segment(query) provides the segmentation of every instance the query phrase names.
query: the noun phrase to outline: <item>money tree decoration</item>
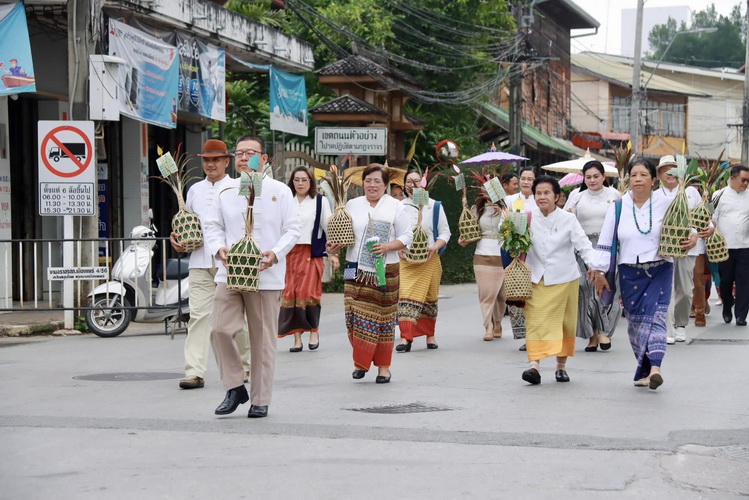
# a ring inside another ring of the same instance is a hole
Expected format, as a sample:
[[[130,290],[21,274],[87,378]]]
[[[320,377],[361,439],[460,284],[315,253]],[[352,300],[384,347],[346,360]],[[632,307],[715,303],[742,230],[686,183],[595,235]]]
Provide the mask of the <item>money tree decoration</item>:
[[[682,155],[675,155],[676,167],[668,172],[678,178],[679,186],[677,194],[664,215],[661,234],[659,254],[664,257],[682,258],[687,256],[687,251],[681,249],[683,240],[689,239],[692,226],[691,221],[691,214],[685,189],[687,180],[688,168],[686,158]]]
[[[729,170],[722,162],[723,151],[715,161],[711,162],[705,159],[701,159],[700,165],[693,174],[692,179],[701,185],[702,193],[702,202],[691,212],[692,223],[699,232],[708,227],[715,207],[711,201],[713,194],[724,186],[728,178]],[[705,240],[708,260],[715,263],[722,262],[728,259],[728,251],[726,245],[725,237],[717,230]]]
[[[181,151],[181,143],[175,154],[176,160],[170,152],[164,152],[161,147],[157,145],[157,152],[159,156],[156,161],[161,174],[158,178],[170,186],[176,195],[179,209],[172,220],[172,229],[176,236],[177,242],[184,246],[186,252],[191,252],[203,247],[203,233],[199,218],[196,214],[186,209],[184,196],[183,194],[185,185],[189,179],[186,176],[186,168],[189,161],[187,154]]]
[[[425,174],[421,180],[420,187],[413,189],[412,196],[412,202],[417,207],[418,213],[417,223],[413,231],[413,239],[406,255],[408,261],[414,263],[419,263],[424,262],[428,259],[429,253],[429,238],[427,233],[422,224],[423,208],[428,205],[429,197],[429,192],[425,189],[427,182],[427,175]]]
[[[335,205],[335,209],[328,221],[327,232],[327,238],[328,242],[346,247],[354,245],[354,235],[352,218],[345,208],[347,193],[349,182],[344,180],[338,174],[338,170],[335,165],[331,165],[330,169],[330,173],[327,179],[333,194]]]
[[[467,197],[467,188],[465,178],[459,167],[453,164],[453,169],[459,174],[452,177],[455,183],[456,190],[462,190],[462,211],[459,220],[459,235],[462,240],[468,243],[474,242],[480,240],[482,236],[481,229],[476,215],[472,212],[468,206]]]
[[[531,235],[526,213],[520,212],[510,212],[510,216],[503,221],[499,230],[503,248],[508,252],[513,259],[505,270],[504,286],[507,300],[526,300],[532,297],[531,268],[524,262],[524,258],[531,246]]]
[[[253,209],[255,198],[261,195],[262,183],[262,173],[250,173],[245,171],[241,173],[239,195],[247,198],[247,211],[245,215],[245,235],[230,248],[227,259],[227,290],[242,292],[253,292],[258,290],[259,277],[262,254],[253,237],[254,220]]]

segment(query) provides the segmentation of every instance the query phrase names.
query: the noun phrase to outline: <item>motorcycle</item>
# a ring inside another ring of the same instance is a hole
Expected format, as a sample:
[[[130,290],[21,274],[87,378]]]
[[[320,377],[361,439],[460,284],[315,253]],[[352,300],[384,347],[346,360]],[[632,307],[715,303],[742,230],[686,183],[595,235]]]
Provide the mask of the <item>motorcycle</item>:
[[[163,269],[158,274],[158,284],[154,289],[152,285],[151,262],[155,243],[156,229],[152,224],[151,227],[138,226],[133,229],[130,236],[131,241],[112,268],[111,280],[94,288],[88,296],[92,309],[86,310],[85,319],[89,329],[99,337],[115,337],[125,331],[131,322],[152,323],[164,322],[166,332],[175,327],[175,322],[180,321],[189,313],[189,264],[187,259],[167,259],[165,277]]]

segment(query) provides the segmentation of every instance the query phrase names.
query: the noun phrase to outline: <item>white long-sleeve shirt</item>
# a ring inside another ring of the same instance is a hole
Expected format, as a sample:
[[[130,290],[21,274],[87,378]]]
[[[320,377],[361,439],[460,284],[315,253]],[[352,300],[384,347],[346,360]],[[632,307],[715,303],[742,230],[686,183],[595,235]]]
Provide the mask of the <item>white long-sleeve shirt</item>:
[[[619,241],[617,263],[622,264],[632,264],[650,262],[662,260],[672,261],[672,259],[661,257],[658,252],[663,218],[672,200],[664,196],[659,189],[652,193],[651,198],[639,208],[633,202],[631,191],[622,196],[622,206],[618,232]],[[607,213],[598,241],[597,249],[599,252],[593,267],[598,270],[608,270],[610,259],[610,254],[616,218],[615,209],[613,202]],[[652,227],[650,223],[650,211],[652,205]],[[635,221],[635,217],[639,226],[639,231]],[[643,235],[640,230],[648,232]]]
[[[482,215],[478,219],[482,233],[482,237],[477,243],[475,251],[475,255],[492,256],[501,256],[501,247],[499,237],[499,227],[504,219],[501,212],[492,204],[487,204],[484,209]],[[478,216],[475,206],[472,209],[474,215]]]
[[[278,262],[260,273],[259,290],[284,290],[286,267],[285,257],[299,239],[301,232],[301,224],[297,216],[292,193],[289,187],[278,181],[265,177],[262,183],[262,196],[256,197],[254,201],[253,237],[262,252],[270,250],[274,252]],[[208,219],[204,230],[206,243],[213,256],[223,247],[229,248],[245,236],[245,215],[247,211],[247,197],[238,195],[240,179],[234,179],[229,187],[235,189],[226,189],[220,194]],[[219,263],[215,281],[219,283],[226,283],[226,267]]]
[[[692,210],[698,206],[701,202],[701,196],[698,190],[692,186],[687,186],[685,190],[687,196],[689,209]],[[688,256],[696,256],[706,253],[706,245],[702,238],[698,238],[696,246],[688,251]],[[658,190],[666,197],[673,201],[679,191],[678,187],[671,190],[663,186]]]
[[[736,249],[749,248],[749,189],[739,193],[729,186],[722,190],[713,218],[717,223],[717,229],[724,235],[728,249]],[[718,192],[713,199],[714,203],[717,198]]]
[[[539,208],[532,210],[531,221],[531,236],[532,244],[525,261],[531,269],[531,278],[533,283],[538,284],[542,278],[547,286],[567,283],[580,279],[580,274],[575,255],[575,251],[579,252],[583,260],[588,264],[592,264],[597,255],[584,231],[573,214],[557,208],[547,216],[543,215]]]
[[[232,180],[228,175],[213,184],[206,179],[198,182],[189,188],[186,199],[185,204],[186,209],[196,214],[200,220],[203,231],[205,234],[205,225],[215,202],[220,192],[230,184]],[[204,246],[190,253],[189,268],[209,269],[217,266],[213,255],[207,246],[204,239]]]
[[[406,246],[411,244],[413,237],[413,229],[415,220],[410,214],[406,213],[406,207],[399,201],[385,193],[374,208],[364,195],[348,201],[345,208],[352,217],[355,241],[353,246],[347,248],[346,258],[347,262],[358,262],[360,249],[363,241],[369,237],[368,225],[370,215],[376,217],[375,212],[381,205],[388,204],[390,209],[394,210],[395,217],[390,229],[388,242],[398,239]],[[399,263],[398,251],[393,251],[386,253],[385,264]]]
[[[565,205],[564,210],[570,210],[577,218],[586,234],[590,236],[599,234],[609,207],[614,201],[620,197],[620,193],[616,189],[604,186],[598,191],[592,191],[588,189],[581,191],[573,191]]]
[[[314,225],[317,209],[317,199],[308,196],[300,203],[297,196],[293,196],[294,202],[296,208],[296,212],[301,224],[301,235],[296,244],[311,244]],[[331,210],[330,205],[323,196],[321,207],[321,211],[320,226],[318,230],[318,237],[321,237],[323,231],[327,232],[327,224],[328,220],[331,215]]]
[[[518,191],[516,194],[507,196],[505,199],[505,203],[508,210],[512,210],[514,209],[513,205],[518,199],[522,200],[524,206],[519,209],[522,211],[529,211],[537,208],[534,197],[532,194],[528,197],[525,197],[522,193],[522,191]]]
[[[444,205],[440,204],[438,223],[437,227],[438,233],[435,239],[433,223],[435,200],[430,198],[428,204],[422,208],[422,225],[429,237],[429,247],[434,246],[436,239],[442,239],[445,243],[449,242],[451,233],[444,209]],[[406,211],[413,217],[415,225],[418,219],[418,210],[409,197],[400,202],[406,207]]]

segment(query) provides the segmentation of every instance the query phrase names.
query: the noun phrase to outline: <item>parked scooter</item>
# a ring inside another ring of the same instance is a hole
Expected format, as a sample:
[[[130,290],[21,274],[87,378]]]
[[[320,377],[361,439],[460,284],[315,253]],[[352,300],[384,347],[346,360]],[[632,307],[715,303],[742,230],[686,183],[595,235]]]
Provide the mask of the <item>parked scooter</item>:
[[[131,321],[146,323],[165,322],[165,332],[174,327],[174,323],[189,313],[189,298],[188,259],[167,259],[165,280],[163,270],[159,274],[157,287],[152,287],[151,263],[155,241],[156,229],[152,224],[151,228],[137,225],[131,232],[131,243],[124,251],[112,268],[111,280],[97,287],[88,295],[92,309],[86,311],[85,318],[89,329],[100,337],[114,337],[125,331]],[[134,310],[134,306],[147,308]]]

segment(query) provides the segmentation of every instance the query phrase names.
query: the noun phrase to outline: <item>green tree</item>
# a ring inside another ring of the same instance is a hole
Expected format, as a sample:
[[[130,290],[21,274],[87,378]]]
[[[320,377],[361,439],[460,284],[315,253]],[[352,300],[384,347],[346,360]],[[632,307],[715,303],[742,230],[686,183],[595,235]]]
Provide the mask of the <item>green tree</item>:
[[[703,67],[732,67],[737,68],[743,65],[745,60],[745,19],[741,12],[741,3],[734,6],[729,16],[718,15],[714,3],[701,11],[693,13],[691,23],[688,27],[683,21],[680,26],[673,18],[669,18],[668,23],[655,26],[650,33],[648,39],[653,50],[646,57],[652,60],[658,60],[663,56],[663,61]],[[678,32],[695,29],[717,27],[716,33],[689,34],[675,36]],[[673,42],[668,52],[664,53],[673,39]]]

